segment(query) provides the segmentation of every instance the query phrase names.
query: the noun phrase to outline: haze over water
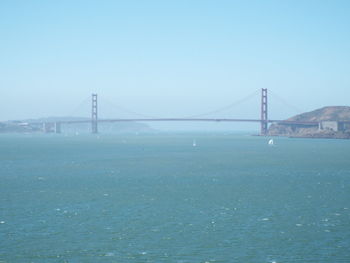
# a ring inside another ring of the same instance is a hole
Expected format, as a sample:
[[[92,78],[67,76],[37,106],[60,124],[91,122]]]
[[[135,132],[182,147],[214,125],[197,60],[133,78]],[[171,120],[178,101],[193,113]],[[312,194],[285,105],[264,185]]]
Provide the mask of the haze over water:
[[[1,135],[0,140],[0,262],[182,262],[309,262],[322,263],[350,261],[350,142],[342,140],[297,139],[277,138],[274,146],[267,145],[268,138],[247,136],[242,134],[206,133],[189,133],[185,134],[72,136],[56,135]]]

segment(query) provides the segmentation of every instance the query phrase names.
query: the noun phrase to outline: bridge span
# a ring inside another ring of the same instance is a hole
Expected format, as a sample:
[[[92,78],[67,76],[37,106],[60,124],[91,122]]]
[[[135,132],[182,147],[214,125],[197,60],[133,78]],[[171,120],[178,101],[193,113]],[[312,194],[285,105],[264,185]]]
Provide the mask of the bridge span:
[[[246,122],[261,123],[261,119],[247,119],[225,118],[138,118],[134,119],[133,118],[129,119],[99,119],[98,122],[135,122],[133,121],[140,122],[193,122]],[[306,122],[298,121],[278,120],[267,120],[267,123],[270,123],[296,125],[317,126],[319,122]],[[90,121],[85,121],[88,122]]]
[[[127,122],[236,122],[257,123],[261,123],[261,119],[242,119],[220,118],[134,118],[129,118],[127,119],[119,118],[117,119],[99,119],[94,123],[92,127],[98,127],[98,123],[104,123]],[[61,124],[76,124],[91,123],[91,120],[75,120],[73,121],[63,121],[40,123],[30,123],[33,125],[43,125],[43,132],[50,132],[52,131],[56,133],[61,133]],[[318,127],[320,122],[304,122],[298,121],[276,120],[267,120],[267,124],[275,123],[275,124],[295,126]],[[261,133],[262,136],[267,134]],[[96,131],[92,133],[97,133]]]
[[[52,132],[61,133],[61,124],[68,124],[91,123],[91,133],[98,133],[98,124],[101,123],[126,122],[240,122],[259,123],[261,128],[259,133],[262,135],[268,135],[268,128],[269,124],[273,123],[283,125],[297,126],[312,127],[321,125],[316,121],[307,121],[309,122],[300,121],[278,120],[268,119],[268,104],[267,89],[261,89],[261,106],[260,119],[229,118],[121,118],[99,119],[98,116],[98,107],[97,94],[92,94],[91,115],[91,119],[81,120],[75,120],[50,122],[30,123],[36,125],[42,125],[44,132]]]

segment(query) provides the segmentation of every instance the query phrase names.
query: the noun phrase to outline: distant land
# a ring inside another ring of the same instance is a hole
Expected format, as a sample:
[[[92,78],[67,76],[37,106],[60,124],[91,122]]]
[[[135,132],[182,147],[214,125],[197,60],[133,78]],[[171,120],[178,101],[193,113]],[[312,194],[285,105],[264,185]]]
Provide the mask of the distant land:
[[[90,120],[89,118],[75,117],[49,117],[47,118],[30,119],[20,120],[12,120],[0,122],[0,133],[38,133],[43,132],[43,127],[35,123],[45,122],[49,123],[69,121],[83,121]],[[155,130],[143,123],[133,122],[117,122],[115,123],[99,123],[99,131],[106,133],[130,133],[147,132],[151,132]],[[70,132],[78,133],[87,133],[91,132],[91,123],[78,123],[76,124],[62,124],[62,133],[72,133]]]
[[[313,121],[320,122],[319,126],[310,127],[299,125],[294,127],[290,125],[276,124],[272,124],[269,128],[268,135],[273,136],[301,137],[304,138],[329,138],[346,139],[350,139],[350,107],[346,106],[328,106],[309,112],[303,113],[287,119],[289,121],[297,121],[304,122]]]
[[[268,130],[268,136],[280,136],[306,138],[325,138],[350,139],[350,106],[328,106],[308,112],[297,115],[287,119],[285,121],[306,122],[318,122],[319,125],[310,126],[301,124],[296,125],[286,124],[271,124]],[[17,120],[12,120],[0,122],[0,133],[40,133],[44,132],[44,127],[39,123],[48,123],[63,122],[61,126],[62,133],[91,133],[91,126],[90,119],[81,117],[50,117],[46,118],[31,119]],[[134,122],[127,122],[103,123],[98,124],[99,133],[127,133],[156,132],[150,126],[144,123]],[[85,123],[64,124],[66,121],[89,121]],[[53,125],[45,132],[54,132]]]

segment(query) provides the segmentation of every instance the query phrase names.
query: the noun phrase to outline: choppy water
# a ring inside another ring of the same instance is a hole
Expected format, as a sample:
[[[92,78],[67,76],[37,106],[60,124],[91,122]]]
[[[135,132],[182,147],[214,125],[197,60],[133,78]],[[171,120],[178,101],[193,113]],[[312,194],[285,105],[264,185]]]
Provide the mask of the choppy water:
[[[132,136],[118,135],[83,136],[29,135],[0,135],[0,262],[174,262],[178,263],[199,262],[350,262],[350,141],[305,139],[275,139],[276,147],[268,147],[266,138],[248,136],[215,134],[189,134],[185,135]],[[195,137],[197,148],[191,145]]]

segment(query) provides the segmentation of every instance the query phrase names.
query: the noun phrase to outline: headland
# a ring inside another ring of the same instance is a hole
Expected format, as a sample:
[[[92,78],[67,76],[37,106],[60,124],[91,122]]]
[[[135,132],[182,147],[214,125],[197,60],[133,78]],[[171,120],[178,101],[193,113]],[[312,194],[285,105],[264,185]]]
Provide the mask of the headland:
[[[346,139],[350,139],[350,107],[346,106],[328,106],[316,110],[300,114],[287,119],[287,121],[312,122],[319,122],[318,126],[289,125],[285,124],[273,124],[269,127],[268,134],[270,136],[283,136],[290,137],[313,138],[323,138]]]

